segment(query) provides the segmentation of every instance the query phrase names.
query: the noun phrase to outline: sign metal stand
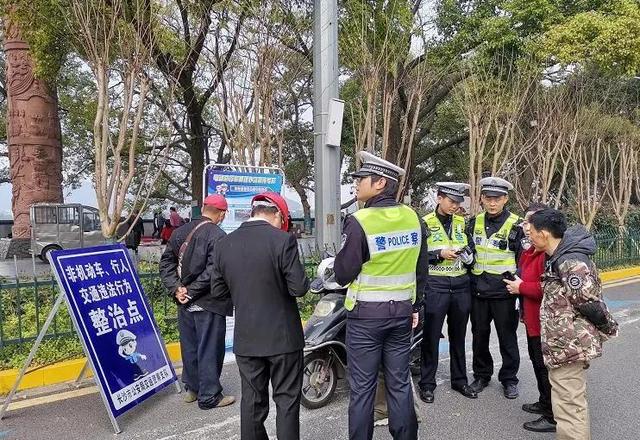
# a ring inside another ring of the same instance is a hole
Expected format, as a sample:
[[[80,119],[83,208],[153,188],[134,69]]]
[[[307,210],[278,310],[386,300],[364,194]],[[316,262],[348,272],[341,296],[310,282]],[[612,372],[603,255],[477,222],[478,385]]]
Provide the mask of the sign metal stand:
[[[65,293],[60,275],[56,269],[54,271],[60,290],[46,320],[43,325],[17,378],[0,411],[0,421],[4,417],[9,406],[15,396],[19,386],[33,360],[42,341],[61,306],[63,299],[65,300],[75,329],[79,336],[87,360],[74,383],[75,387],[78,388],[81,380],[85,377],[89,365],[94,373],[94,374],[103,403],[107,411],[115,433],[118,434],[121,430],[116,418],[117,416],[111,408],[109,399],[105,392],[104,385],[99,379],[96,373],[99,371],[94,361],[94,357],[87,346],[81,329],[82,329],[74,312],[68,296]],[[172,377],[177,393],[182,391],[180,384],[176,379],[175,373],[170,365]],[[161,343],[161,349],[166,360],[168,360],[168,356],[165,345]],[[169,384],[163,385],[161,383],[152,391],[154,392]],[[152,327],[157,330],[157,325]],[[140,399],[144,400],[145,394]],[[134,400],[132,403],[138,402],[138,400]],[[66,251],[56,251],[56,253]],[[128,404],[121,408],[126,408]]]

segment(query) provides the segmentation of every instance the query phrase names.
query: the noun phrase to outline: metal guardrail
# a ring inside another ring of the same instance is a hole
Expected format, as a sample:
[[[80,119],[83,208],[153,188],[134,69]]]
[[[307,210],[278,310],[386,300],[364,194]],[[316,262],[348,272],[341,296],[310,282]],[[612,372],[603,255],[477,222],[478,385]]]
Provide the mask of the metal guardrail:
[[[0,278],[0,349],[6,346],[29,342],[35,339],[55,300],[58,290],[57,284],[53,278],[39,279],[34,275],[30,280],[18,280],[4,281]],[[640,230],[634,230],[621,235],[614,231],[596,234],[597,251],[594,259],[599,269],[604,270],[616,267],[640,264]],[[176,305],[166,292],[157,273],[140,273],[142,284],[159,326],[165,336],[177,334],[176,315]],[[313,278],[317,265],[327,252],[335,255],[336,247],[320,250],[309,244],[301,244],[299,250],[308,275]],[[67,311],[63,306],[55,318],[49,332],[44,338],[75,337],[73,327]]]

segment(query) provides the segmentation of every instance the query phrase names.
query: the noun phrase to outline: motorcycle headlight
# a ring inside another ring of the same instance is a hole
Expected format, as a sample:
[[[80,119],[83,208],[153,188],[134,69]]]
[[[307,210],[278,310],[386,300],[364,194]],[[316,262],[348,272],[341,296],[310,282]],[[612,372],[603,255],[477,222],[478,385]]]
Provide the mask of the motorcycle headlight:
[[[316,305],[313,314],[316,316],[323,317],[327,316],[334,310],[336,306],[336,302],[332,301],[324,301],[320,300]]]

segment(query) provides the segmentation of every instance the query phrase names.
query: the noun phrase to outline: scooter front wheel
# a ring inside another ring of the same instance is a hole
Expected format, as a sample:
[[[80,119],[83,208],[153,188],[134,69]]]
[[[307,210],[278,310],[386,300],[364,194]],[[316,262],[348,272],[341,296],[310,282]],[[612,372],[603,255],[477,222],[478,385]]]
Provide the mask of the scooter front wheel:
[[[336,364],[332,354],[328,352],[312,352],[304,357],[303,364],[303,379],[301,403],[305,408],[312,409],[317,409],[326,405],[334,395],[338,379],[338,373]]]

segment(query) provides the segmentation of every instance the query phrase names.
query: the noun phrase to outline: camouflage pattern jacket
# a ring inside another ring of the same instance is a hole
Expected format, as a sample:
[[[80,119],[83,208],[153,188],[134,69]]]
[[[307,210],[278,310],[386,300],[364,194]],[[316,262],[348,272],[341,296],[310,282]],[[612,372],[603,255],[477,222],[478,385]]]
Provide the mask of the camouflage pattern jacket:
[[[591,257],[595,253],[596,245],[594,238],[582,225],[569,228],[555,253],[548,259],[542,281],[544,295],[541,307],[541,333],[542,347],[545,364],[551,369],[575,362],[587,362],[602,355],[602,343],[609,338],[617,335],[618,326],[602,301],[602,291],[600,278]],[[597,328],[591,314],[582,314],[585,305],[601,308],[601,320]]]

